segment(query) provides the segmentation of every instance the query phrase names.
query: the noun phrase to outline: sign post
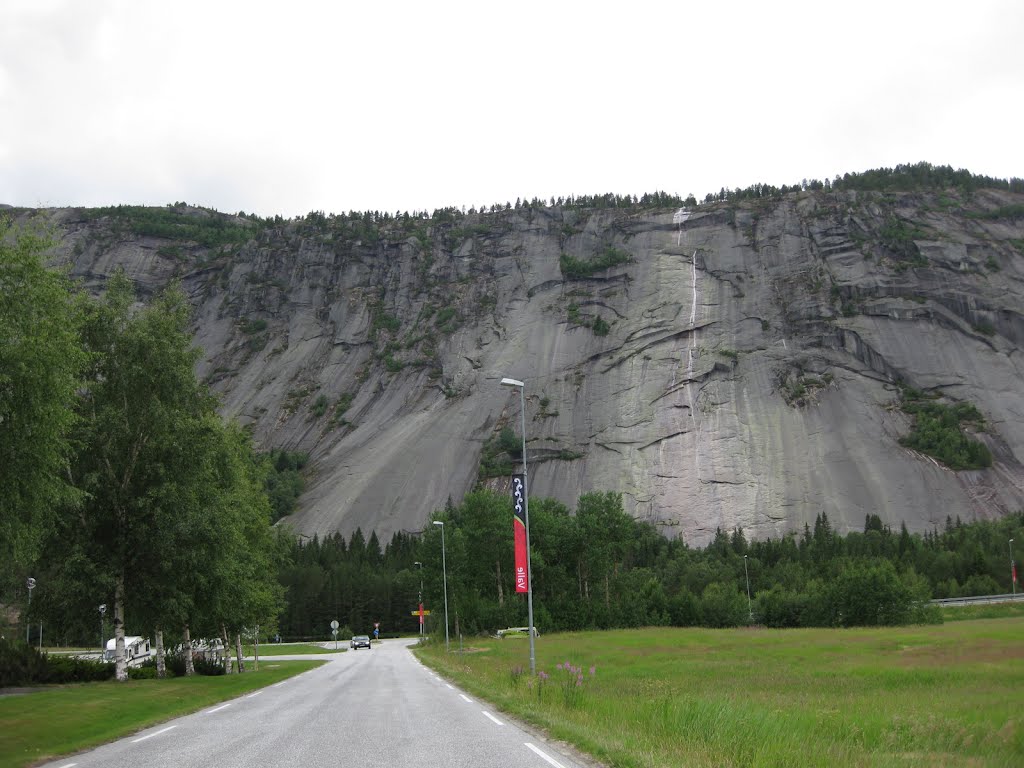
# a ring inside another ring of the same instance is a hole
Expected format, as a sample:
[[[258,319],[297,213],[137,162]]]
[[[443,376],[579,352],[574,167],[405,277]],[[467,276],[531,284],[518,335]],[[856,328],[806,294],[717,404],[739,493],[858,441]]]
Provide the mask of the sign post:
[[[337,639],[339,623],[337,620],[332,620],[331,624],[332,632],[335,642],[335,651],[338,647],[337,643]]]

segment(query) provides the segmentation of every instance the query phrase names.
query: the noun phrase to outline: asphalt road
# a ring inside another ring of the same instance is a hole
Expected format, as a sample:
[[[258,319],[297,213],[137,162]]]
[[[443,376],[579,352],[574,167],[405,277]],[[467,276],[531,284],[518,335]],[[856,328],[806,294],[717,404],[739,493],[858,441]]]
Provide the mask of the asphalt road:
[[[292,768],[380,765],[413,768],[588,768],[591,764],[567,755],[563,748],[547,742],[449,684],[420,663],[407,648],[414,641],[388,640],[369,650],[305,657],[263,657],[260,664],[271,664],[278,658],[312,658],[329,661],[325,665],[264,689],[154,727],[96,749],[46,764],[53,767],[106,768],[113,766],[144,766],[148,768]]]

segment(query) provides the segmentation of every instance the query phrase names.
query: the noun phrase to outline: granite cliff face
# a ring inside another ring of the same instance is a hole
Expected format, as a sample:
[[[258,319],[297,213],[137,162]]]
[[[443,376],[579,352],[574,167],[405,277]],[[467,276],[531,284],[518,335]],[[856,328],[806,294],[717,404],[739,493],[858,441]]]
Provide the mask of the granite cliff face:
[[[112,211],[48,210],[75,273],[96,289],[117,265],[125,268],[146,294],[179,277],[195,305],[196,342],[205,350],[199,372],[222,395],[224,412],[252,426],[259,444],[310,452],[312,470],[307,492],[288,522],[302,534],[375,530],[384,542],[397,530],[420,530],[429,513],[475,487],[482,450],[503,426],[519,427],[519,394],[498,384],[505,375],[526,382],[530,494],[574,504],[588,490],[622,491],[628,511],[700,546],[720,527],[762,538],[801,528],[823,510],[838,530],[862,529],[866,513],[917,531],[942,525],[948,515],[968,520],[1024,509],[1024,195],[990,189],[960,194],[806,191],[771,200],[708,203],[681,213],[675,207],[633,206],[621,208],[530,207],[467,215],[443,211],[430,219],[308,216],[296,221],[255,222],[184,207],[170,209],[178,218],[244,228],[244,237],[212,247],[178,235],[140,234]],[[955,471],[900,444],[914,418],[900,409],[898,382],[978,408],[986,422],[972,431],[995,458],[990,469]]]

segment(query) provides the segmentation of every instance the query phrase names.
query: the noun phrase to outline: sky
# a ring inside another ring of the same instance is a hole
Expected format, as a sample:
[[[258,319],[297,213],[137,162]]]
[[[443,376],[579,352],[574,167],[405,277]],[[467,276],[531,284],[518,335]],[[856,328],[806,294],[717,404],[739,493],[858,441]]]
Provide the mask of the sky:
[[[1019,0],[806,2],[545,0],[510,3],[376,0],[244,0],[0,0],[0,204],[37,207],[187,202],[226,211],[290,217],[314,211],[419,211],[583,194],[665,192],[697,195],[764,182],[779,185],[922,160],[1001,178],[1024,177],[1024,57],[1020,51],[1024,6]]]

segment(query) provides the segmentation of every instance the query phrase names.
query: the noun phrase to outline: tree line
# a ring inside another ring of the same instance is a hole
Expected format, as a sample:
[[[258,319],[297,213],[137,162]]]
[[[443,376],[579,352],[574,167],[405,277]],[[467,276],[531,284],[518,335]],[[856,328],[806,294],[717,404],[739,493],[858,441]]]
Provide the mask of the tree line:
[[[749,542],[742,530],[719,531],[703,549],[664,536],[650,523],[635,520],[624,511],[620,494],[594,491],[579,498],[575,513],[554,499],[529,500],[535,623],[542,632],[659,625],[728,627],[753,623],[774,627],[883,625],[940,620],[930,599],[1010,592],[1009,540],[1024,531],[1024,511],[993,521],[947,520],[942,530],[911,534],[903,524],[896,531],[874,514],[866,515],[863,530],[837,534],[824,511],[801,532]],[[427,630],[444,634],[442,548],[440,527],[428,523],[421,532],[397,534],[383,549],[375,534],[368,539],[358,529],[348,542],[340,535],[297,541],[281,576],[289,603],[279,622],[282,636],[325,638],[334,618],[352,632],[368,632],[379,621],[383,632],[416,632],[418,619],[413,615],[421,590],[430,615]],[[527,624],[525,598],[514,591],[511,499],[505,494],[480,488],[432,516],[444,522],[450,631],[469,635]]]
[[[146,306],[138,306],[131,281],[121,272],[110,277],[103,296],[95,299],[76,289],[65,272],[46,268],[45,259],[53,243],[38,226],[20,230],[0,226],[0,585],[7,602],[22,603],[27,621],[45,618],[54,638],[94,637],[105,617],[116,639],[116,677],[127,680],[124,629],[155,637],[160,665],[164,630],[189,649],[192,636],[218,637],[240,655],[241,628],[273,624],[284,602],[277,576],[284,547],[271,530],[265,463],[255,453],[248,433],[217,415],[215,398],[193,373],[199,353],[191,344],[188,301],[179,286],[171,285]],[[35,580],[35,599],[21,600],[29,576]]]

